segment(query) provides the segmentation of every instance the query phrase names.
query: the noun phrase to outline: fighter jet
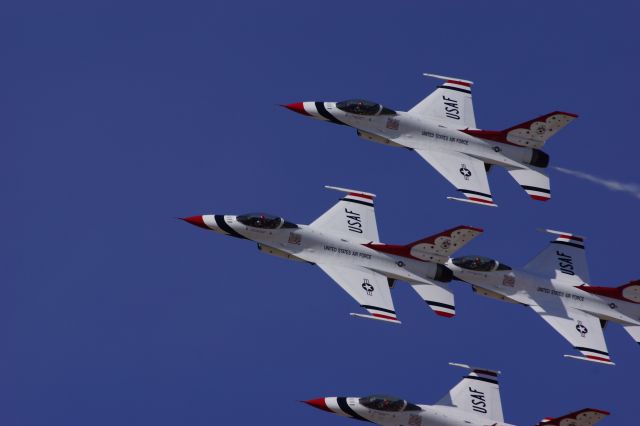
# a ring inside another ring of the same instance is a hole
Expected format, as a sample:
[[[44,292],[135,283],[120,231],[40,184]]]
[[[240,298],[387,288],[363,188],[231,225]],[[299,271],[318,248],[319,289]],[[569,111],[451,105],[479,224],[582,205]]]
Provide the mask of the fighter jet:
[[[255,241],[261,252],[288,259],[307,262],[318,266],[364,308],[370,315],[355,313],[351,315],[399,324],[390,291],[396,280],[407,281],[426,302],[436,314],[446,317],[454,316],[453,294],[444,286],[453,278],[452,272],[443,265],[451,255],[481,233],[481,229],[468,226],[459,226],[405,245],[380,244],[374,208],[374,194],[355,190],[327,186],[326,188],[346,193],[337,203],[309,225],[298,225],[279,217],[264,213],[254,213],[238,215],[202,215],[183,218],[187,222],[202,228],[238,238]]]
[[[613,365],[607,349],[603,331],[609,322],[620,323],[636,342],[640,344],[640,281],[633,281],[616,288],[589,285],[590,281],[585,252],[584,237],[566,232],[543,230],[556,236],[545,249],[522,269],[515,269],[495,260],[479,256],[467,256],[455,258],[445,264],[453,271],[456,278],[471,284],[477,294],[505,301],[529,306],[568,341],[578,351],[585,356],[565,355],[567,357]]]
[[[376,103],[360,99],[347,100],[340,102],[298,102],[283,106],[302,115],[355,128],[360,138],[390,146],[407,148],[416,152],[467,198],[447,197],[450,199],[495,207],[487,177],[487,173],[493,165],[504,167],[533,200],[546,201],[551,198],[549,177],[542,171],[549,165],[549,155],[541,150],[547,140],[572,121],[577,115],[565,112],[555,111],[500,131],[481,130],[476,127],[471,91],[472,81],[432,74],[423,75],[445,80],[437,89],[407,112],[393,110]]]
[[[374,395],[360,398],[356,397],[327,397],[303,401],[310,405],[328,412],[384,426],[457,426],[461,425],[490,426],[513,426],[504,422],[497,376],[501,372],[468,366],[464,364],[450,363],[450,365],[468,369],[469,373],[441,399],[435,405],[418,405],[396,397],[381,395]],[[592,426],[607,416],[608,412],[602,410],[587,408],[560,417],[543,419],[537,426]]]

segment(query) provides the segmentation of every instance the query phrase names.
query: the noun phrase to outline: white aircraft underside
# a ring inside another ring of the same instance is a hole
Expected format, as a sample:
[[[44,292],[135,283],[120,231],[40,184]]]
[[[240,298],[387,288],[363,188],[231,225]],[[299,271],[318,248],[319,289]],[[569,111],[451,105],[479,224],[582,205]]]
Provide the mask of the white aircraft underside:
[[[617,288],[591,286],[584,247],[584,238],[570,233],[546,230],[557,237],[544,250],[521,270],[513,269],[492,259],[475,256],[467,256],[451,260],[447,264],[457,278],[473,285],[476,293],[501,300],[529,306],[584,356],[564,355],[568,357],[608,364],[612,364],[604,337],[604,329],[608,322],[619,322],[636,342],[640,343],[640,281],[634,281]]]
[[[482,230],[467,226],[460,226],[406,245],[391,245],[380,243],[373,204],[375,195],[365,192],[333,187],[328,188],[347,193],[340,201],[309,225],[299,225],[288,222],[281,218],[262,213],[243,215],[211,215],[193,216],[184,220],[197,226],[232,236],[257,242],[261,251],[284,258],[308,262],[317,265],[364,308],[368,311],[369,315],[357,313],[352,315],[396,323],[400,323],[396,314],[390,290],[395,280],[407,281],[439,316],[450,317],[455,315],[453,295],[446,285],[453,277],[451,271],[443,265],[452,254],[482,232]]]
[[[499,372],[460,364],[450,363],[452,365],[468,369],[469,373],[434,405],[417,405],[396,397],[381,395],[375,395],[364,397],[326,397],[303,401],[312,406],[331,413],[385,426],[457,426],[461,425],[484,426],[513,426],[504,422],[498,379]],[[556,418],[545,418],[537,426],[593,426],[610,413],[602,410],[587,408]]]
[[[549,177],[543,172],[549,162],[549,156],[540,150],[548,139],[578,116],[574,114],[556,111],[501,131],[480,130],[476,128],[471,92],[472,82],[465,80],[429,74],[424,75],[446,80],[441,86],[407,112],[395,111],[365,100],[351,100],[340,102],[300,102],[286,105],[290,110],[318,119],[357,128],[357,134],[362,138],[392,146],[410,148],[424,159],[467,198],[448,197],[451,199],[489,206],[495,206],[488,183],[487,172],[492,165],[503,166],[532,199],[545,201],[551,198]]]

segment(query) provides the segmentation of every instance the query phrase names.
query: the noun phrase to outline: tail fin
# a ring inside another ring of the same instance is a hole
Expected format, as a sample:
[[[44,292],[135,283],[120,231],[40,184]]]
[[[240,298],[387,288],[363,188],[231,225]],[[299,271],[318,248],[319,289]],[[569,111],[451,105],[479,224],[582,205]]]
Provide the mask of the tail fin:
[[[590,282],[585,251],[584,237],[574,234],[568,232],[556,231],[548,229],[543,229],[542,231],[556,236],[545,249],[541,252],[524,267],[525,271],[551,278],[561,279],[576,285],[581,285]]]
[[[461,79],[433,74],[423,74],[426,76],[446,81],[433,92],[412,108],[409,112],[421,116],[425,116],[442,124],[449,128],[460,129],[476,128],[475,118],[472,101],[471,88],[473,82]]]
[[[503,422],[504,422],[497,376],[501,372],[478,368],[463,364],[451,363],[449,365],[465,368],[472,371],[466,376],[443,397],[436,405],[441,405],[457,407],[459,409],[481,415],[485,415],[488,419]]]
[[[406,245],[376,244],[372,243],[365,245],[375,250],[405,257],[426,261],[441,263],[445,263],[451,255],[483,232],[483,229],[467,226],[459,226],[428,237],[419,240]]]
[[[349,238],[371,241],[378,241],[379,239],[374,206],[375,194],[362,191],[330,186],[325,186],[325,188],[335,190],[339,192],[347,193],[336,204],[324,213],[313,222],[309,226],[349,236]]]
[[[566,425],[579,426],[590,426],[594,425],[610,414],[609,412],[597,409],[587,408],[556,418],[545,418],[535,426],[562,426]]]
[[[464,129],[465,133],[484,139],[526,147],[535,148],[542,148],[547,140],[575,119],[578,115],[565,112],[555,111],[500,131]]]

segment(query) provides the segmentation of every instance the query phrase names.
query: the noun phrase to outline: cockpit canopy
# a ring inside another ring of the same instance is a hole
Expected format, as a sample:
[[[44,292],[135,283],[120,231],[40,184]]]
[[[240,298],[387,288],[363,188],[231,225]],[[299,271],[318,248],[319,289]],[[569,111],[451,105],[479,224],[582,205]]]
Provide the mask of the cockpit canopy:
[[[292,223],[286,221],[280,217],[265,213],[249,213],[235,217],[239,222],[247,226],[263,229],[295,228],[299,227]]]
[[[385,395],[373,395],[365,397],[359,399],[360,404],[366,407],[374,410],[391,412],[410,411],[421,411],[420,407],[405,400],[391,396]]]
[[[495,260],[486,257],[478,256],[465,256],[461,257],[455,258],[451,261],[455,265],[462,268],[477,271],[482,271],[511,270],[512,268],[504,264],[499,263]]]
[[[374,115],[396,115],[396,112],[377,103],[361,99],[352,99],[343,101],[337,103],[336,107],[341,110],[352,114],[373,116]]]

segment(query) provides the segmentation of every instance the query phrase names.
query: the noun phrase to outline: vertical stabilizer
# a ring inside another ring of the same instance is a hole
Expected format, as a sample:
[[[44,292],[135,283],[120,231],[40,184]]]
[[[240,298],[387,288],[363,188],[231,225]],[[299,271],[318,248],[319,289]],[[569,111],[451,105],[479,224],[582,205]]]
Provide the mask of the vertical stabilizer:
[[[423,74],[426,76],[436,78],[445,81],[436,90],[412,108],[409,112],[417,115],[426,118],[436,121],[449,128],[460,129],[475,129],[476,125],[471,92],[473,82],[453,77],[449,77],[433,74]]]
[[[499,389],[499,384],[497,378],[500,372],[470,366],[464,364],[450,363],[450,365],[464,368],[470,370],[469,374],[466,376],[443,397],[436,405],[452,406],[462,410],[484,416],[488,419],[500,422],[504,422]]]

